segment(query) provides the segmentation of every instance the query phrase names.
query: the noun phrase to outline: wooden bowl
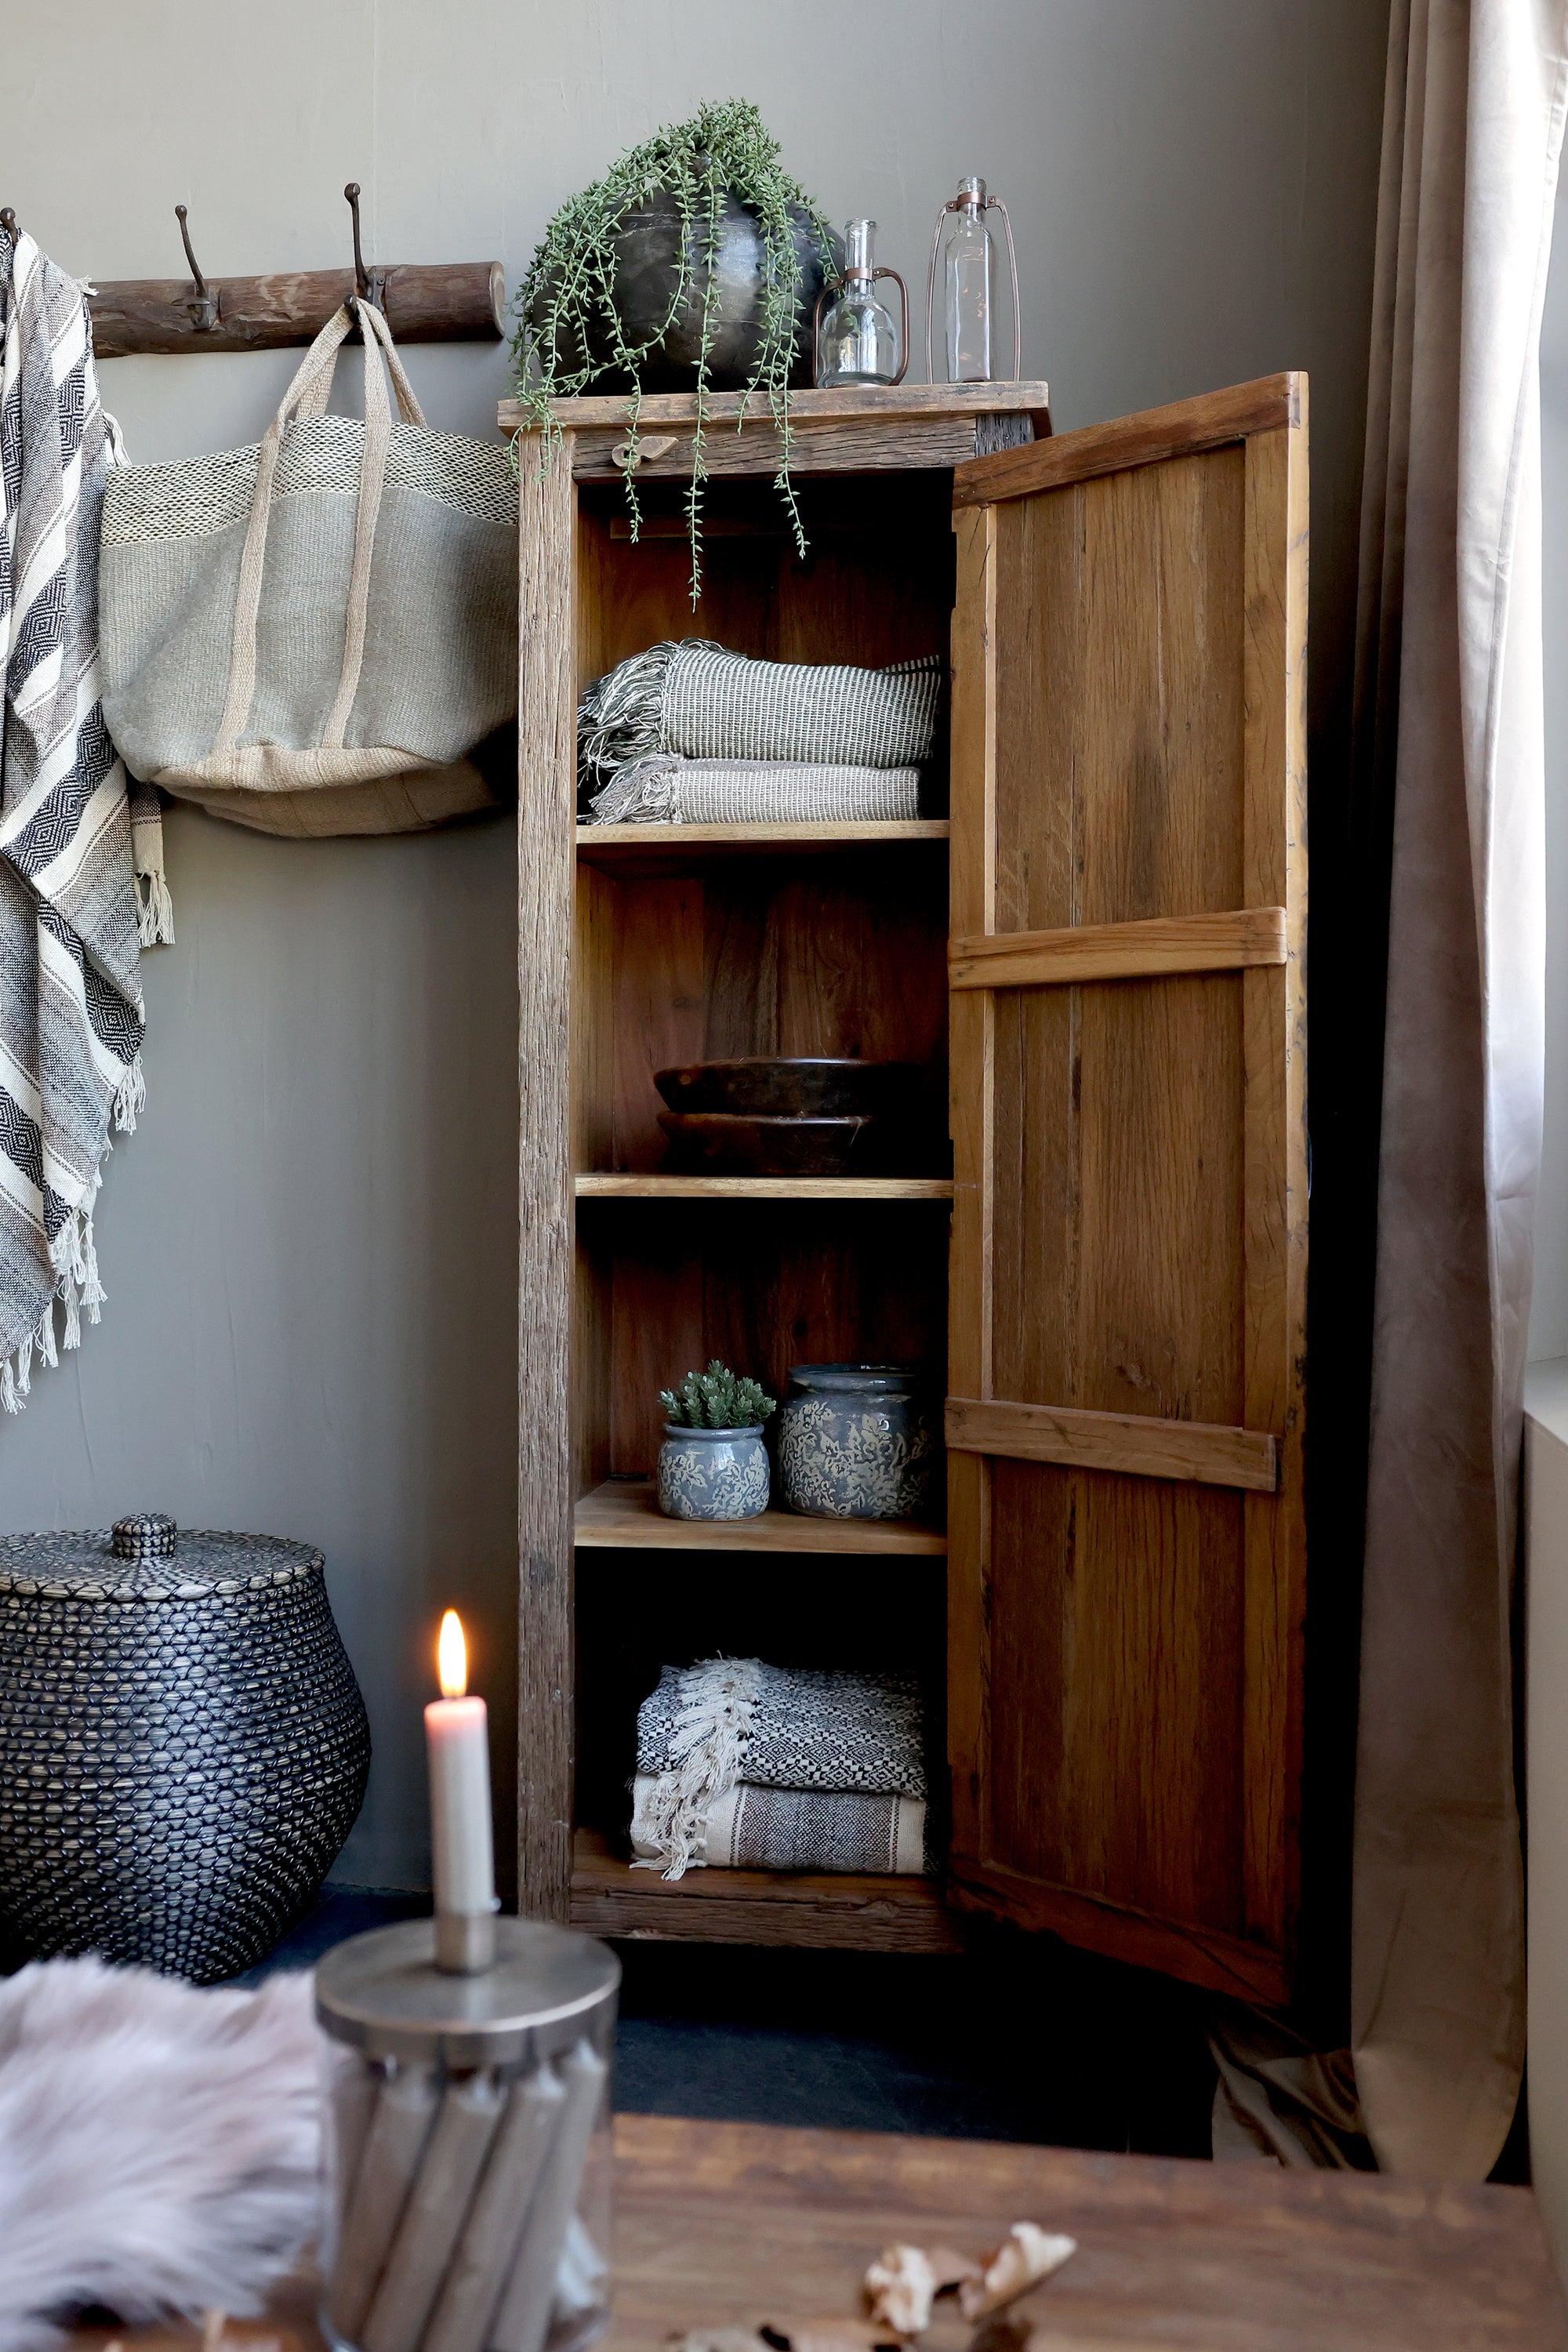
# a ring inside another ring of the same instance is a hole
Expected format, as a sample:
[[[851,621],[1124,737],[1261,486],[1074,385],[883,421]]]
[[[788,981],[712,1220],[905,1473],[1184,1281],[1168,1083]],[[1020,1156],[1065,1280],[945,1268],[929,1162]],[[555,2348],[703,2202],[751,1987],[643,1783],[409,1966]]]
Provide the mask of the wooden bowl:
[[[747,1117],[735,1114],[663,1112],[658,1122],[668,1139],[670,1165],[685,1172],[730,1175],[837,1176],[847,1172],[851,1163],[868,1157],[868,1139],[876,1122],[861,1117]]]
[[[748,1056],[667,1068],[655,1073],[655,1085],[671,1111],[775,1118],[869,1118],[889,1109],[897,1097],[910,1093],[918,1073],[914,1065],[850,1058]]]

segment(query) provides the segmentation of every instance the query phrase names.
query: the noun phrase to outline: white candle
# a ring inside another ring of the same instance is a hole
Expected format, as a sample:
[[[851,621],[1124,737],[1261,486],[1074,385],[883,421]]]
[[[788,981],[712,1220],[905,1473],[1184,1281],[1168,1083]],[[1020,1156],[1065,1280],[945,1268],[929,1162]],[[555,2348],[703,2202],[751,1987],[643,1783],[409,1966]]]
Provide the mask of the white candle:
[[[466,1646],[457,1612],[448,1610],[443,1620],[437,1654],[443,1698],[427,1704],[425,1711],[429,1771],[438,1965],[488,1966],[483,1946],[494,1940],[488,1927],[496,1907],[487,1712],[483,1699],[464,1696],[467,1677]],[[463,1942],[442,1937],[442,1921],[486,1922],[471,1960],[458,1958]]]

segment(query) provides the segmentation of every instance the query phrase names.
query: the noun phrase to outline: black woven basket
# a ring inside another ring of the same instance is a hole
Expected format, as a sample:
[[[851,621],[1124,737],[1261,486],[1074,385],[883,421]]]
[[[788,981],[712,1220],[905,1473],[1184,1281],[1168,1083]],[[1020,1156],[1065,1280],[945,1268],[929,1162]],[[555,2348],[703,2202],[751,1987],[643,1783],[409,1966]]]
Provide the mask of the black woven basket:
[[[371,1751],[365,1710],[325,1594],[322,1554],[306,1546],[247,1534],[177,1531],[172,1520],[153,1515],[119,1521],[112,1531],[0,1536],[0,1934],[28,1956],[94,1951],[210,1983],[254,1965],[310,1905],[363,1804]]]

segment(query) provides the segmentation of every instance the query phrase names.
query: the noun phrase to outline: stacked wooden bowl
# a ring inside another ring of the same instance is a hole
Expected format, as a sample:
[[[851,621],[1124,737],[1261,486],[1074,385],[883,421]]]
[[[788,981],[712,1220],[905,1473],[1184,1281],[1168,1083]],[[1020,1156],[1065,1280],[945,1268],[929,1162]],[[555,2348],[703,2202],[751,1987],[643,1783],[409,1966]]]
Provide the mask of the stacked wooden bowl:
[[[878,1162],[885,1129],[903,1118],[922,1075],[914,1065],[849,1058],[750,1056],[668,1068],[656,1073],[655,1083],[668,1108],[659,1115],[671,1168],[688,1173],[824,1177],[859,1172]]]

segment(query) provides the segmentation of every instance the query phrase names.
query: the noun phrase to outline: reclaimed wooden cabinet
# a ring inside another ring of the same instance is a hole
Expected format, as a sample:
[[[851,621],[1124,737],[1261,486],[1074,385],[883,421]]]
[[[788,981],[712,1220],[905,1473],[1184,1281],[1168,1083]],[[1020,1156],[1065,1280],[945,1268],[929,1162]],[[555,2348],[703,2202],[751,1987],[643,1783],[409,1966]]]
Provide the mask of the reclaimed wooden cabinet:
[[[770,485],[779,457],[772,421],[711,403],[703,599],[690,608],[682,501],[693,405],[677,397],[643,403],[642,533],[632,541],[619,468],[625,408],[609,399],[559,404],[560,442],[523,441],[521,473],[520,1885],[524,1910],[613,1934],[942,1950],[975,1908],[1195,1982],[1278,2001],[1289,1992],[1297,1895],[1304,1547],[1306,384],[1294,373],[1052,439],[1044,385],[915,388],[800,396],[793,455],[811,547],[797,558]],[[952,1813],[945,1876],[927,1881],[695,1871],[675,1885],[629,1866],[623,1837],[637,1705],[664,1664],[719,1649],[819,1664],[917,1664],[945,1721]],[[878,664],[952,648],[951,775],[937,762],[931,813],[902,825],[577,828],[574,715],[580,685],[649,643],[691,633],[772,658]],[[659,1386],[715,1352],[775,1383],[792,1360],[889,1356],[947,1364],[948,1528],[765,1519],[721,1528],[663,1520],[650,1498]],[[952,1167],[870,1179],[706,1179],[663,1173],[652,1071],[667,1063],[734,1052],[858,1053],[948,1064]]]

